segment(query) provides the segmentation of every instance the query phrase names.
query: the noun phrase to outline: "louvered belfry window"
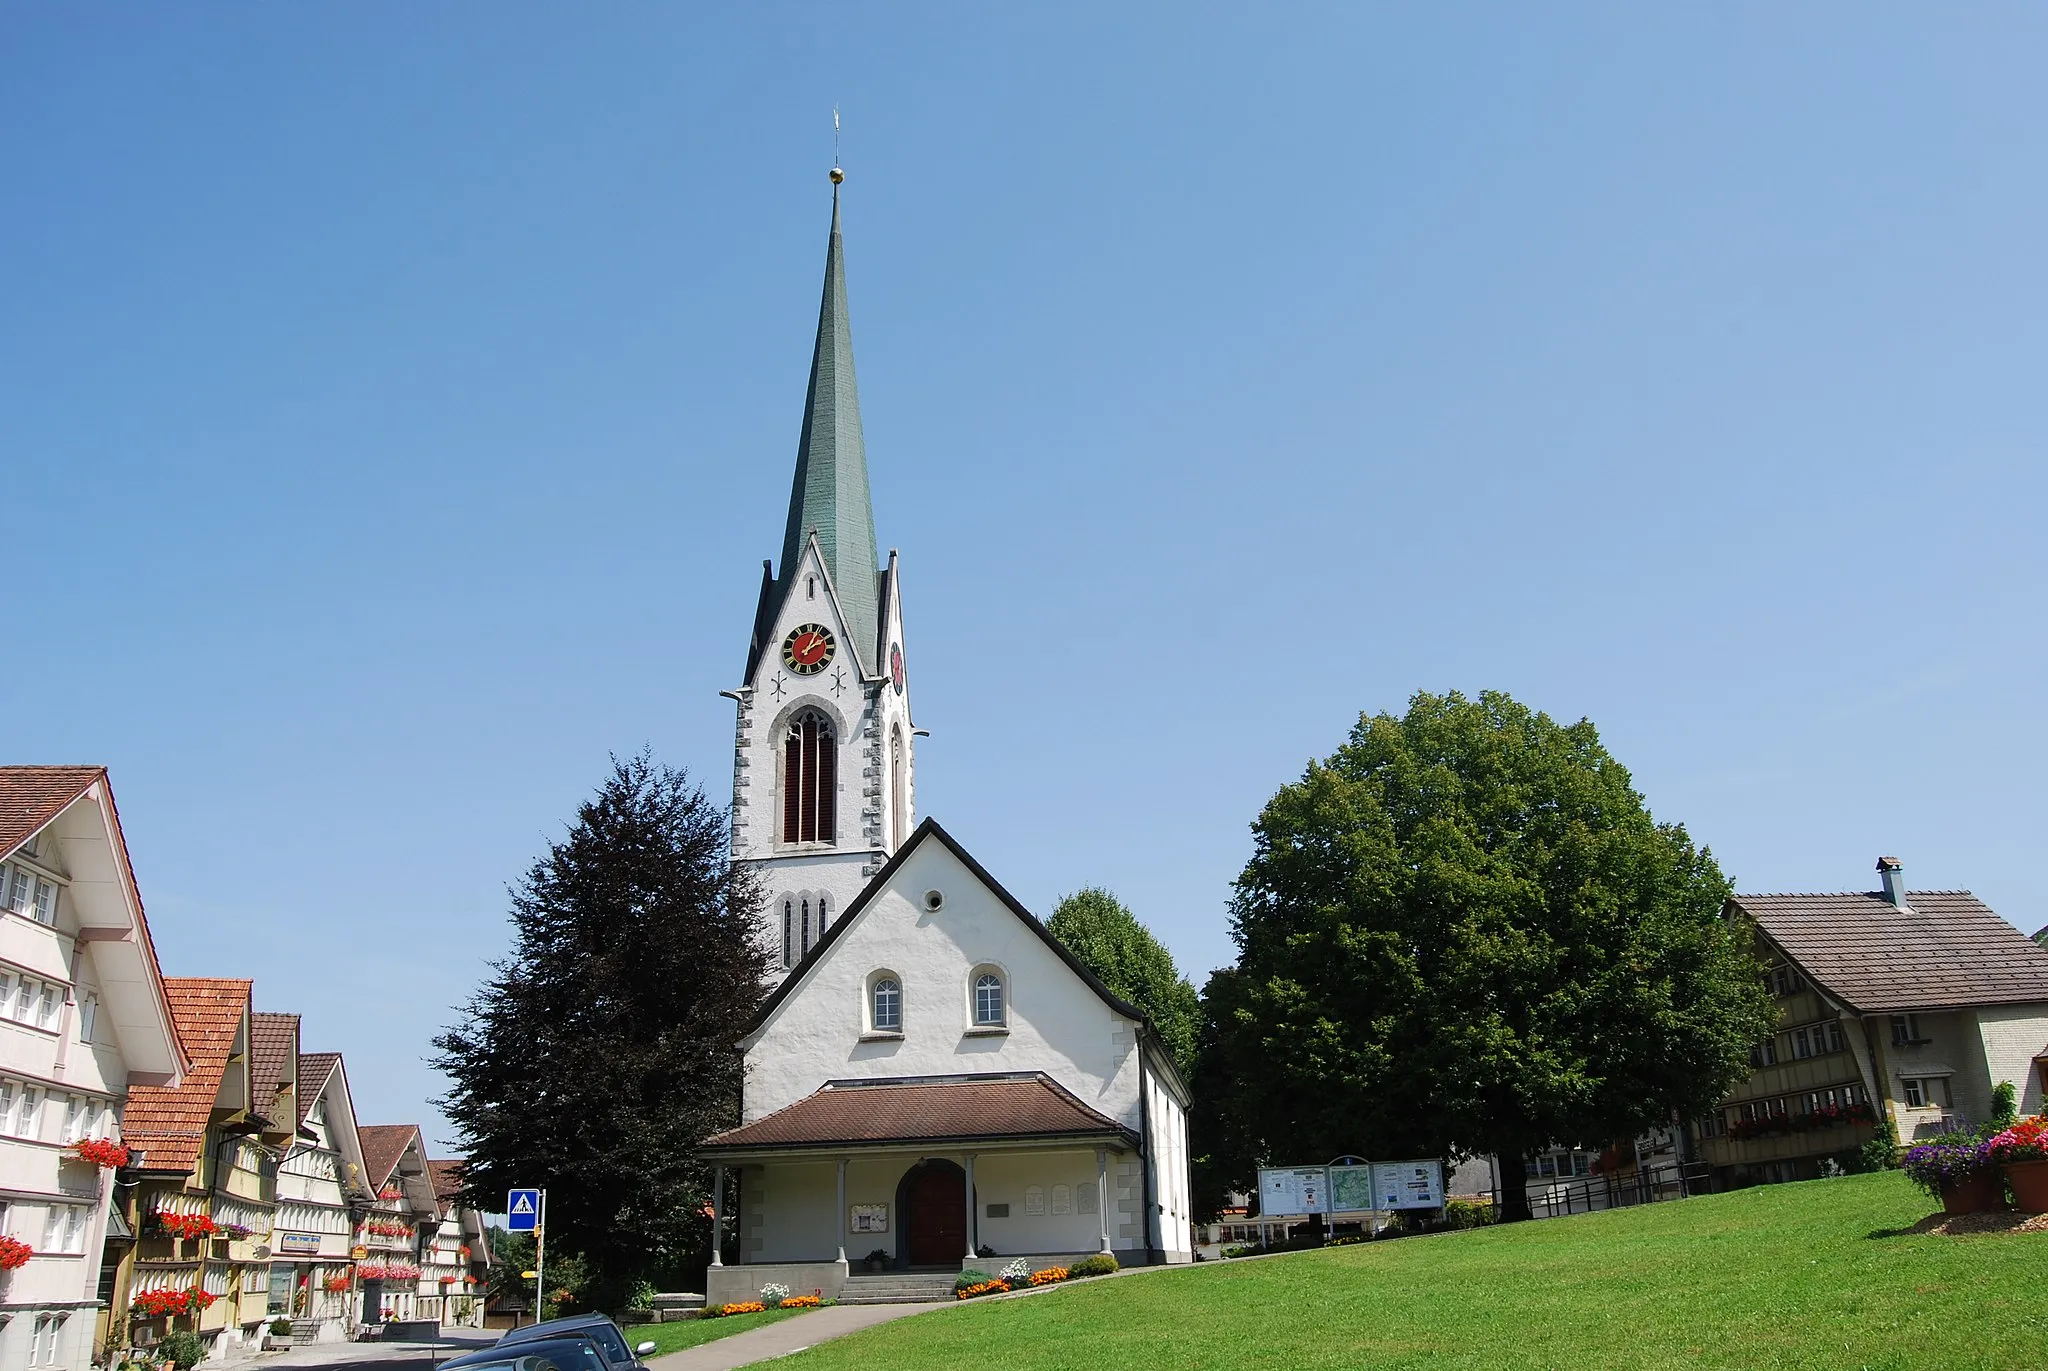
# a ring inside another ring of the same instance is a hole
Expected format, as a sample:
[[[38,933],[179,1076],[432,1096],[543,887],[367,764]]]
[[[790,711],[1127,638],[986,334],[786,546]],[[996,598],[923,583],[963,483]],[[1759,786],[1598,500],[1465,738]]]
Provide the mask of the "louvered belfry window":
[[[835,825],[836,774],[833,730],[829,722],[817,711],[806,710],[791,721],[785,743],[783,786],[783,842],[832,842]]]

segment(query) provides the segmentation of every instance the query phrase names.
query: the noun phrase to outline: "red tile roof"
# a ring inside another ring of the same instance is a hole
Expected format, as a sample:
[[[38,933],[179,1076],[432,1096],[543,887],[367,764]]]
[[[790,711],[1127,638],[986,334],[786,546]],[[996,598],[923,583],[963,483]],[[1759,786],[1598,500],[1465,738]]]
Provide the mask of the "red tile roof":
[[[123,1118],[122,1135],[129,1147],[145,1152],[145,1170],[190,1173],[196,1168],[205,1142],[206,1129],[224,1077],[235,1038],[249,1007],[252,985],[250,980],[207,978],[165,978],[165,986],[177,1031],[193,1064],[178,1087],[132,1086]]]
[[[373,1192],[382,1189],[388,1182],[410,1143],[421,1137],[417,1125],[371,1125],[358,1127],[357,1131],[364,1158],[367,1184]],[[424,1158],[424,1147],[421,1139],[421,1151]]]
[[[319,1098],[336,1064],[341,1061],[341,1053],[301,1053],[299,1059],[298,1082],[297,1125],[303,1127],[311,1109]]]
[[[294,1014],[263,1012],[252,1014],[250,1055],[252,1110],[270,1122],[274,1131],[286,1131],[296,1126],[297,1118],[273,1116],[280,1091],[297,1085],[298,1048],[300,1036],[300,1017]]]
[[[2048,1001],[2048,953],[1966,891],[1916,891],[1906,893],[1907,908],[1891,905],[1882,893],[1735,895],[1729,903],[1750,917],[1808,978],[1857,1013],[1887,1013]]]
[[[703,1145],[706,1152],[761,1150],[907,1142],[948,1142],[1105,1137],[1129,1140],[1129,1131],[1092,1109],[1043,1074],[1026,1077],[940,1078],[875,1083],[837,1082],[757,1121],[713,1136]]]
[[[464,1173],[467,1163],[462,1160],[431,1160],[427,1163],[437,1199],[446,1207],[451,1207],[464,1183]]]
[[[106,774],[104,767],[86,766],[0,766],[0,857],[13,850],[56,816]]]

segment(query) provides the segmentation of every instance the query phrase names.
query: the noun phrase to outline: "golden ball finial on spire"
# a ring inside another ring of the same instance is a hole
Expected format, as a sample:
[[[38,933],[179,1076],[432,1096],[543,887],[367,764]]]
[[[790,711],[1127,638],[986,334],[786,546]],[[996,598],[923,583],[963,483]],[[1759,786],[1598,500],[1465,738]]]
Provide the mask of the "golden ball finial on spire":
[[[831,169],[829,173],[830,180],[835,186],[841,184],[845,178],[845,174],[842,168],[835,165]]]

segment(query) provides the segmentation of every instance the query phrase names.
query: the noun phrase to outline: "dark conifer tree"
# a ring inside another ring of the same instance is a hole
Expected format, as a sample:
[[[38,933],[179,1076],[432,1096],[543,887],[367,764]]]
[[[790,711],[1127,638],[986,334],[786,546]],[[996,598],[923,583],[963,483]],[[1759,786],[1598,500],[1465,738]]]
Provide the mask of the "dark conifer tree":
[[[496,1211],[514,1185],[548,1188],[548,1250],[579,1253],[599,1272],[598,1302],[618,1303],[634,1282],[708,1252],[709,1175],[696,1153],[702,1139],[739,1121],[742,1057],[736,1041],[765,994],[766,953],[755,936],[756,882],[729,862],[727,815],[681,772],[657,766],[644,754],[622,762],[579,812],[572,831],[533,866],[512,893],[513,950],[463,1009],[461,1021],[437,1038],[434,1064],[452,1083],[442,1102],[469,1160],[467,1187],[479,1206]]]

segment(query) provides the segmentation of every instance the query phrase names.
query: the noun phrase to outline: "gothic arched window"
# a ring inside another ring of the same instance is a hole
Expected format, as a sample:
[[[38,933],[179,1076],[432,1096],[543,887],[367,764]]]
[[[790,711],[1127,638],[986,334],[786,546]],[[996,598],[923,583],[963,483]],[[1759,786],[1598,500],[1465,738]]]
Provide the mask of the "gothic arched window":
[[[785,898],[782,903],[782,966],[787,967],[795,965],[793,928],[794,908],[793,901]]]
[[[900,848],[906,836],[908,806],[904,782],[904,751],[902,730],[900,724],[892,728],[890,768],[891,850]]]
[[[833,842],[835,826],[836,756],[832,724],[817,710],[805,710],[791,720],[785,741],[782,779],[783,843]]]

